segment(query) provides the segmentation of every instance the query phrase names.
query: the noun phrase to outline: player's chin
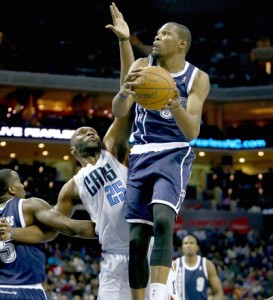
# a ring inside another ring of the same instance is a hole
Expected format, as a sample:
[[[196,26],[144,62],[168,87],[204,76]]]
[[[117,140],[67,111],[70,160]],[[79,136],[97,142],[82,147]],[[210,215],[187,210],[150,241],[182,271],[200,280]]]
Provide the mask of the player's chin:
[[[160,54],[158,48],[153,48],[152,53],[153,54],[151,54],[154,59],[159,58]]]

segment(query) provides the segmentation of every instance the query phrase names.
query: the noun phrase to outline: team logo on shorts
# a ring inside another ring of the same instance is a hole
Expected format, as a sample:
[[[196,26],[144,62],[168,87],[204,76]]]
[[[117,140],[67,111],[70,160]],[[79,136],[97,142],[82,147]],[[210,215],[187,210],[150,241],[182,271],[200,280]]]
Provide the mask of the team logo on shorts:
[[[179,197],[179,201],[181,201],[183,203],[186,193],[185,189],[184,191],[183,189],[180,193]]]

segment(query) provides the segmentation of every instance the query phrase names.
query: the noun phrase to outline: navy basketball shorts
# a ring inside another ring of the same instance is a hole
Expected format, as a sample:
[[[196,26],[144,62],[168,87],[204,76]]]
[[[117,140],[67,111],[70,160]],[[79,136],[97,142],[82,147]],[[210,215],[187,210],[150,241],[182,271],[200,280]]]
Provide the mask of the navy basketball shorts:
[[[19,300],[47,300],[46,294],[42,286],[42,284],[35,284],[31,285],[21,285],[23,286],[17,285],[18,286],[14,285],[15,286],[9,285],[0,285],[0,299],[7,300],[7,299],[12,300],[10,299]]]
[[[149,152],[141,154],[129,154],[129,167],[125,206],[125,217],[129,223],[144,223],[152,225],[153,221],[151,211],[151,204],[155,204],[158,203],[167,205],[174,209],[176,215],[180,209],[185,197],[187,184],[191,173],[192,163],[195,157],[195,155],[191,147],[185,147],[183,148],[179,148],[164,150],[156,152]]]

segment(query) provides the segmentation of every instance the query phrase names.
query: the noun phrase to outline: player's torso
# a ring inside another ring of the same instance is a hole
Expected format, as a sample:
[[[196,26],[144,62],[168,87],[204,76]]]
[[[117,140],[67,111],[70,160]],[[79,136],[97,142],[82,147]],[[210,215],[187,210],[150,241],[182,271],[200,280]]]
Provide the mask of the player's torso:
[[[96,232],[99,236],[99,240],[103,250],[111,252],[124,249],[128,250],[129,236],[128,224],[124,217],[124,206],[125,192],[127,177],[127,168],[123,165],[107,151],[102,150],[102,154],[97,162],[94,166],[90,164],[80,170],[74,178],[76,184],[80,195],[81,200],[90,217],[96,224]]]
[[[176,122],[171,113],[168,109],[160,111],[152,110],[147,110],[136,103],[134,112],[135,118],[133,132],[133,136],[136,144],[157,143],[183,142],[187,142],[187,140],[176,125]],[[187,62],[186,63],[184,69],[180,72],[175,74],[171,74],[173,78],[177,85],[180,95],[179,100],[182,106],[186,109],[187,105],[187,99],[193,83],[193,81],[198,70],[195,66]]]
[[[206,264],[206,259],[199,256],[197,258],[197,263],[191,267],[187,266],[185,262],[184,257],[182,257],[182,263],[180,258],[176,260],[177,268],[176,266],[178,288],[183,300],[192,300],[190,299],[200,300],[207,299],[207,294],[208,280]]]
[[[39,283],[43,282],[45,277],[45,267],[46,259],[42,245],[34,245],[19,243],[12,241],[8,241],[4,242],[0,241],[0,284],[7,285],[7,284],[14,285],[25,285]],[[23,201],[22,199],[14,198],[9,200],[4,207],[0,209],[0,218],[5,218],[8,220],[12,227],[25,227],[22,209]]]

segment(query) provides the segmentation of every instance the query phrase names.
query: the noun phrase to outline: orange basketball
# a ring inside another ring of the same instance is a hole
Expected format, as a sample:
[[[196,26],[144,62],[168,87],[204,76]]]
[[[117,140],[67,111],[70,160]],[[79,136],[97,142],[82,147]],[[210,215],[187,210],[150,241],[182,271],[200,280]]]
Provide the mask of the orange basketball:
[[[133,81],[139,83],[131,89],[135,92],[134,98],[137,103],[143,107],[149,110],[159,110],[164,109],[164,104],[168,103],[168,99],[173,98],[174,94],[174,89],[175,85],[174,81],[169,72],[162,68],[157,66],[151,66],[143,68],[140,73],[142,74]]]

